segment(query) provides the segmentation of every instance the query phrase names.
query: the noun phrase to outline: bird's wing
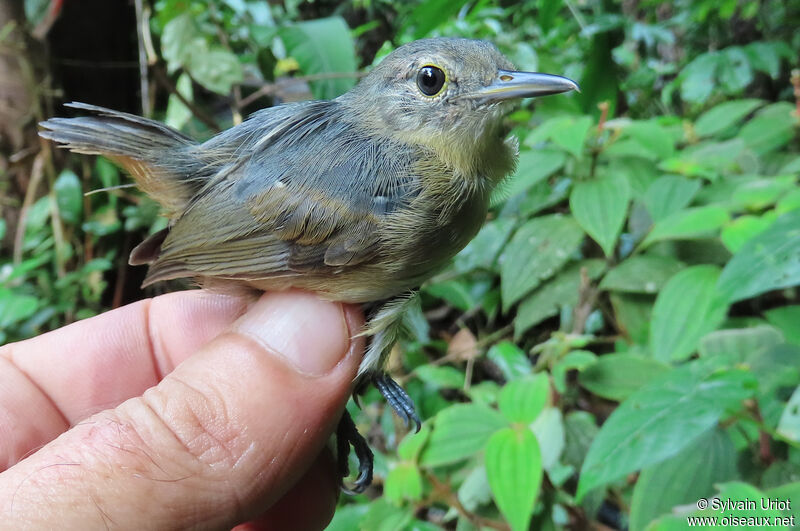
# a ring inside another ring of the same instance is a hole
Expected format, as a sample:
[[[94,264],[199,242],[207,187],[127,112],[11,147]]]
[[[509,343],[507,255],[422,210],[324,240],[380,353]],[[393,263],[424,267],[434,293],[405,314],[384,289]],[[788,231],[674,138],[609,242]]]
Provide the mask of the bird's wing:
[[[219,172],[198,195],[167,235],[149,272],[146,284],[166,279],[197,275],[252,280],[326,270],[330,271],[350,267],[373,259],[379,251],[381,242],[379,229],[384,216],[408,204],[419,192],[419,182],[411,173],[410,156],[403,148],[376,141],[346,119],[333,101],[278,108],[272,115],[262,115],[224,133],[198,149],[203,157],[214,157]]]

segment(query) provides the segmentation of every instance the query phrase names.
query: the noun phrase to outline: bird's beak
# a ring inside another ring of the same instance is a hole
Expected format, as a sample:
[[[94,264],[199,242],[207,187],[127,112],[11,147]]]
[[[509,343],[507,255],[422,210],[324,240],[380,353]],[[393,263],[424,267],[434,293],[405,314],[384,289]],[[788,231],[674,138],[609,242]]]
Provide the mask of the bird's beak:
[[[484,103],[491,103],[516,98],[535,97],[556,94],[575,90],[580,92],[579,86],[574,81],[562,76],[540,73],[503,70],[499,70],[497,75],[491,84],[474,93],[466,96],[472,99],[477,99]]]

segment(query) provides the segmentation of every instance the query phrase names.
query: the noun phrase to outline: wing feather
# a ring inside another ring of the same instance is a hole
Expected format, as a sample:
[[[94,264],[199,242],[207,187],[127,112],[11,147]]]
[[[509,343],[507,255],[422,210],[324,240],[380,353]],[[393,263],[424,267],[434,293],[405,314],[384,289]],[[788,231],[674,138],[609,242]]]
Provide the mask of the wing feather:
[[[170,229],[144,284],[186,276],[208,276],[249,280],[293,275],[314,271],[336,271],[376,259],[381,247],[380,229],[386,215],[409,204],[419,192],[418,180],[411,172],[411,157],[406,148],[373,139],[347,116],[334,101],[283,106],[256,113],[255,117],[215,137],[199,148],[210,164],[216,166],[217,174],[192,200],[189,207]]]

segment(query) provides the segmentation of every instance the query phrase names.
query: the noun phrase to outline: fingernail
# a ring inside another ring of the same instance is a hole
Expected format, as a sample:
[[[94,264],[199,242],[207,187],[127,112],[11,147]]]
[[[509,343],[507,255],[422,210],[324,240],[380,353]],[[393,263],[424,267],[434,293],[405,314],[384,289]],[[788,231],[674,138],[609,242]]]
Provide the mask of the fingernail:
[[[279,292],[264,294],[234,325],[235,330],[256,340],[271,352],[283,358],[299,372],[312,376],[321,376],[333,369],[348,351],[350,341],[348,328],[341,304],[323,301],[310,294],[301,292]]]

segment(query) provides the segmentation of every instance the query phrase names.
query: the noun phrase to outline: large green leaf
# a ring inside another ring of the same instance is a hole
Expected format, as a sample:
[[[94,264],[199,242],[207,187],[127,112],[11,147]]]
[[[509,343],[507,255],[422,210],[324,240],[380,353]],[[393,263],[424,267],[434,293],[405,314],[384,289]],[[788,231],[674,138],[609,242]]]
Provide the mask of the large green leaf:
[[[470,456],[482,449],[494,432],[508,424],[507,420],[498,412],[485,406],[476,404],[458,404],[440,411],[435,418],[433,431],[425,447],[420,454],[420,464],[432,467],[457,462]]]
[[[548,177],[563,167],[567,157],[563,151],[555,149],[537,149],[533,150],[524,150],[520,154],[515,173],[502,185],[498,189],[495,195],[511,198],[527,190]]]
[[[744,125],[739,133],[738,138],[742,139],[748,147],[759,155],[763,155],[786,145],[795,135],[795,119],[793,115],[794,107],[787,102],[778,102],[765,107],[758,112],[755,117]]]
[[[5,288],[0,288],[0,331],[8,328],[28,318],[34,314],[39,306],[39,302],[37,298],[33,296],[19,293]]]
[[[533,367],[530,361],[522,350],[514,344],[508,341],[503,341],[490,348],[487,354],[487,358],[498,368],[505,379],[511,381],[519,378],[523,378],[533,373]]]
[[[642,387],[619,406],[606,421],[595,439],[583,464],[576,496],[581,499],[590,491],[623,477],[632,472],[660,462],[678,453],[715,425],[722,417],[726,410],[740,407],[741,401],[751,396],[757,387],[757,381],[750,373],[740,370],[719,370],[719,362],[715,360],[698,360],[676,369]]]
[[[797,387],[793,393],[785,407],[780,419],[777,429],[778,433],[791,440],[796,442],[800,442],[800,387]]]
[[[281,29],[280,35],[289,55],[297,61],[304,74],[340,73],[354,73],[357,68],[354,43],[347,23],[339,16],[299,22]],[[317,99],[332,99],[349,90],[355,83],[355,77],[342,77],[315,81],[311,83],[312,92]]]
[[[406,462],[401,462],[391,469],[385,480],[383,494],[386,498],[394,503],[398,504],[405,500],[417,501],[421,498],[423,485],[422,477],[420,471],[414,463]]]
[[[459,272],[466,272],[481,268],[489,270],[493,269],[497,256],[513,230],[515,223],[514,218],[499,218],[486,223],[475,237],[454,259],[454,268]]]
[[[744,99],[732,101],[722,103],[705,112],[700,116],[695,124],[694,133],[700,137],[705,137],[715,135],[726,130],[738,122],[757,108],[766,102],[756,99]]]
[[[501,390],[498,401],[498,406],[501,412],[510,422],[528,424],[534,421],[544,408],[547,402],[549,393],[549,380],[546,373],[540,373],[533,377],[514,380],[505,385]]]
[[[787,342],[800,346],[800,326],[797,325],[800,323],[800,305],[792,305],[779,307],[764,312],[765,317],[769,323],[781,330]]]
[[[717,356],[727,356],[738,361],[743,362],[768,349],[784,342],[783,334],[776,328],[766,325],[760,325],[747,328],[719,330],[713,331],[702,338],[698,347],[699,354],[704,357]]]
[[[581,157],[584,145],[593,121],[590,116],[582,116],[580,117],[567,117],[565,122],[559,127],[554,128],[550,133],[550,137],[553,142],[563,148],[575,157]]]
[[[629,531],[643,531],[651,521],[661,515],[670,513],[675,506],[694,504],[701,498],[711,498],[714,492],[714,484],[735,479],[739,476],[736,467],[737,452],[729,436],[723,429],[716,428],[701,437],[674,456],[660,463],[645,469],[640,474],[633,492],[630,514]]]
[[[523,531],[528,529],[536,499],[540,489],[543,472],[540,450],[535,435],[526,427],[518,429],[505,428],[495,433],[488,442],[485,457],[487,475],[496,504],[509,523],[512,531]]]
[[[167,63],[169,71],[173,72],[180,68],[186,69],[191,75],[193,79],[208,89],[224,95],[228,94],[233,84],[240,82],[243,78],[243,69],[236,55],[231,52],[220,47],[211,47],[200,31],[192,15],[188,13],[184,13],[175,17],[165,25],[162,35],[161,43],[163,56]]]
[[[658,295],[653,310],[649,345],[653,358],[666,362],[686,359],[690,356],[703,336],[717,328],[724,320],[728,307],[727,300],[717,292],[716,284],[719,276],[719,268],[709,265],[689,267],[675,275],[666,285]]]
[[[642,294],[629,294],[617,292],[612,292],[609,297],[613,308],[615,320],[620,332],[631,341],[637,344],[646,345],[649,339],[650,329],[650,319],[654,303],[654,297]]]
[[[600,356],[596,362],[579,373],[578,378],[579,383],[595,395],[614,401],[622,401],[651,380],[669,370],[670,366],[655,360],[630,353],[616,353]]]
[[[728,211],[723,207],[715,205],[709,205],[681,210],[665,217],[655,224],[641,245],[646,246],[660,240],[675,240],[701,238],[711,235],[722,227],[730,218]]]
[[[584,233],[572,217],[557,215],[550,215],[533,219],[519,228],[503,252],[500,258],[501,290],[503,309],[507,310],[544,280],[555,275],[579,247],[583,240]]]
[[[671,256],[649,255],[645,254],[633,256],[627,259],[607,273],[599,285],[601,289],[621,292],[654,294],[661,290],[668,280],[685,266],[683,264]]]
[[[575,306],[578,302],[581,283],[581,271],[585,268],[589,279],[595,279],[601,274],[605,266],[605,261],[598,259],[591,259],[570,264],[553,278],[547,281],[528,296],[520,303],[514,323],[515,338],[519,338],[529,329],[544,320],[558,314],[561,308]]]
[[[653,222],[658,222],[688,206],[694,196],[701,187],[700,181],[690,180],[684,177],[676,176],[663,176],[652,183],[647,189],[644,200]]]
[[[800,217],[800,209],[785,214],[776,220],[770,228],[748,241],[733,257],[725,267],[719,279],[718,290],[732,302],[752,297],[768,291],[796,285],[800,282]]]
[[[73,224],[80,222],[83,208],[83,194],[80,180],[76,174],[70,170],[64,170],[59,175],[54,184],[54,188],[59,214],[62,219],[68,223]]]
[[[630,187],[626,178],[618,174],[609,174],[597,178],[577,183],[573,188],[570,197],[570,206],[572,214],[581,226],[601,247],[607,257],[612,255],[623,225],[631,195]]]

